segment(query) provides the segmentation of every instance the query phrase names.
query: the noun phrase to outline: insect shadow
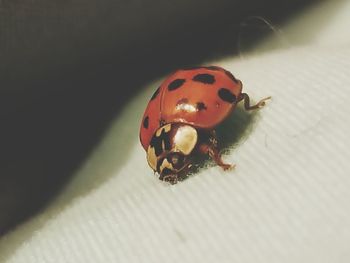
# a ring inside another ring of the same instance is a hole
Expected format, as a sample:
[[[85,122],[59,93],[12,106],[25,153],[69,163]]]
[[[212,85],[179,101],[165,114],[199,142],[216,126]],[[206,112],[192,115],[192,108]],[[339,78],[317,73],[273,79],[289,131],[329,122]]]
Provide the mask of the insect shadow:
[[[235,110],[231,115],[215,128],[216,133],[218,141],[218,146],[222,155],[229,154],[247,139],[254,129],[256,123],[259,115],[259,110],[251,111],[246,111],[243,107],[239,106]],[[187,176],[180,179],[184,180],[196,174],[201,170],[206,167],[211,167],[216,165],[211,159],[208,155],[196,155],[193,160],[193,165]]]
[[[219,148],[222,154],[227,154],[231,151],[237,147],[247,139],[249,135],[253,131],[259,114],[259,110],[250,111],[250,112],[246,110],[242,107],[237,107],[233,113],[221,124],[216,128],[216,133],[218,138]]]

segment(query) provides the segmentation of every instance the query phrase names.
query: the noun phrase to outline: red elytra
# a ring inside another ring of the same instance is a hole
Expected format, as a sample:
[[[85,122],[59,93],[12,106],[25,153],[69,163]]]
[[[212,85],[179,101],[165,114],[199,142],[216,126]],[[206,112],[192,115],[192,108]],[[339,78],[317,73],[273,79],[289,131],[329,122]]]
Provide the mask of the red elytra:
[[[165,79],[158,89],[153,94],[145,110],[140,129],[140,140],[143,147],[147,152],[148,162],[152,169],[160,174],[160,179],[176,183],[181,172],[186,174],[191,164],[191,155],[198,153],[210,155],[216,163],[225,169],[233,167],[222,162],[217,145],[217,139],[214,131],[215,127],[231,114],[238,102],[243,100],[246,110],[261,108],[269,97],[259,101],[256,105],[250,106],[248,94],[242,93],[242,82],[234,77],[229,71],[217,66],[208,66],[178,70]]]

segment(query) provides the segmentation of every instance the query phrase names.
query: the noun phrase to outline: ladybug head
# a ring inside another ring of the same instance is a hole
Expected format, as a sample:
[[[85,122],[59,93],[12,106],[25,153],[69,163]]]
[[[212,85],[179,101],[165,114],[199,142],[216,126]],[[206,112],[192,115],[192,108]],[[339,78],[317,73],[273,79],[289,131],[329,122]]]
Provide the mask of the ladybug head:
[[[159,128],[153,136],[147,151],[147,159],[151,168],[159,174],[161,180],[170,181],[177,180],[178,177],[186,173],[191,165],[191,155],[197,144],[198,138],[198,134],[196,129],[190,125],[179,123],[169,123]]]

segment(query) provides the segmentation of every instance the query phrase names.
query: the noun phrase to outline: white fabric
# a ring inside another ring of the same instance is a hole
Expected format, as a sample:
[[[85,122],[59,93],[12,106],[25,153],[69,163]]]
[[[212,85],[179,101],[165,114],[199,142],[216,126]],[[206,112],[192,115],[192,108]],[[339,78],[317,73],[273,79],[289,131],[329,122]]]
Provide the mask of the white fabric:
[[[273,98],[259,113],[247,114],[239,110],[233,116],[233,125],[224,133],[237,137],[233,149],[223,158],[228,162],[237,164],[236,170],[224,172],[217,167],[204,168],[199,173],[176,185],[170,186],[159,181],[152,173],[146,162],[144,151],[139,143],[138,134],[140,120],[146,103],[157,85],[153,83],[134,98],[116,119],[100,144],[56,202],[43,212],[8,235],[0,241],[0,262],[33,263],[60,262],[64,263],[97,262],[236,262],[244,263],[276,262],[350,262],[350,164],[348,159],[350,155],[350,122],[350,37],[347,29],[349,24],[350,6],[348,2],[333,2],[339,9],[333,8],[333,16],[325,17],[329,2],[318,7],[307,17],[294,18],[285,34],[302,20],[306,28],[311,27],[315,17],[320,16],[327,20],[315,39],[303,47],[294,47],[287,50],[275,50],[270,53],[207,63],[222,66],[233,72],[244,84],[244,89],[255,101],[270,94]],[[344,29],[336,33],[330,28],[337,28],[338,23]],[[239,129],[240,120],[247,127]],[[326,34],[336,40],[332,43]]]

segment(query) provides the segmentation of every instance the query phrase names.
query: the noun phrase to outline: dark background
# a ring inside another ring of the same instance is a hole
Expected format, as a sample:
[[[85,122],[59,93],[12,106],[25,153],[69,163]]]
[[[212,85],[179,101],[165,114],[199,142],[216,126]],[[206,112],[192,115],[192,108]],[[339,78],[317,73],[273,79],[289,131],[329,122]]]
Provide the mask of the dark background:
[[[251,15],[258,15],[270,20],[275,25],[282,25],[287,19],[314,1],[308,0],[216,0],[180,0],[174,1],[146,0],[0,0],[0,115],[1,119],[0,136],[0,235],[29,216],[44,208],[68,180],[98,142],[109,123],[123,106],[124,102],[149,81],[161,76],[178,67],[197,64],[209,59],[237,53],[237,38],[240,22]],[[251,44],[257,43],[260,39],[259,35],[251,37]]]

